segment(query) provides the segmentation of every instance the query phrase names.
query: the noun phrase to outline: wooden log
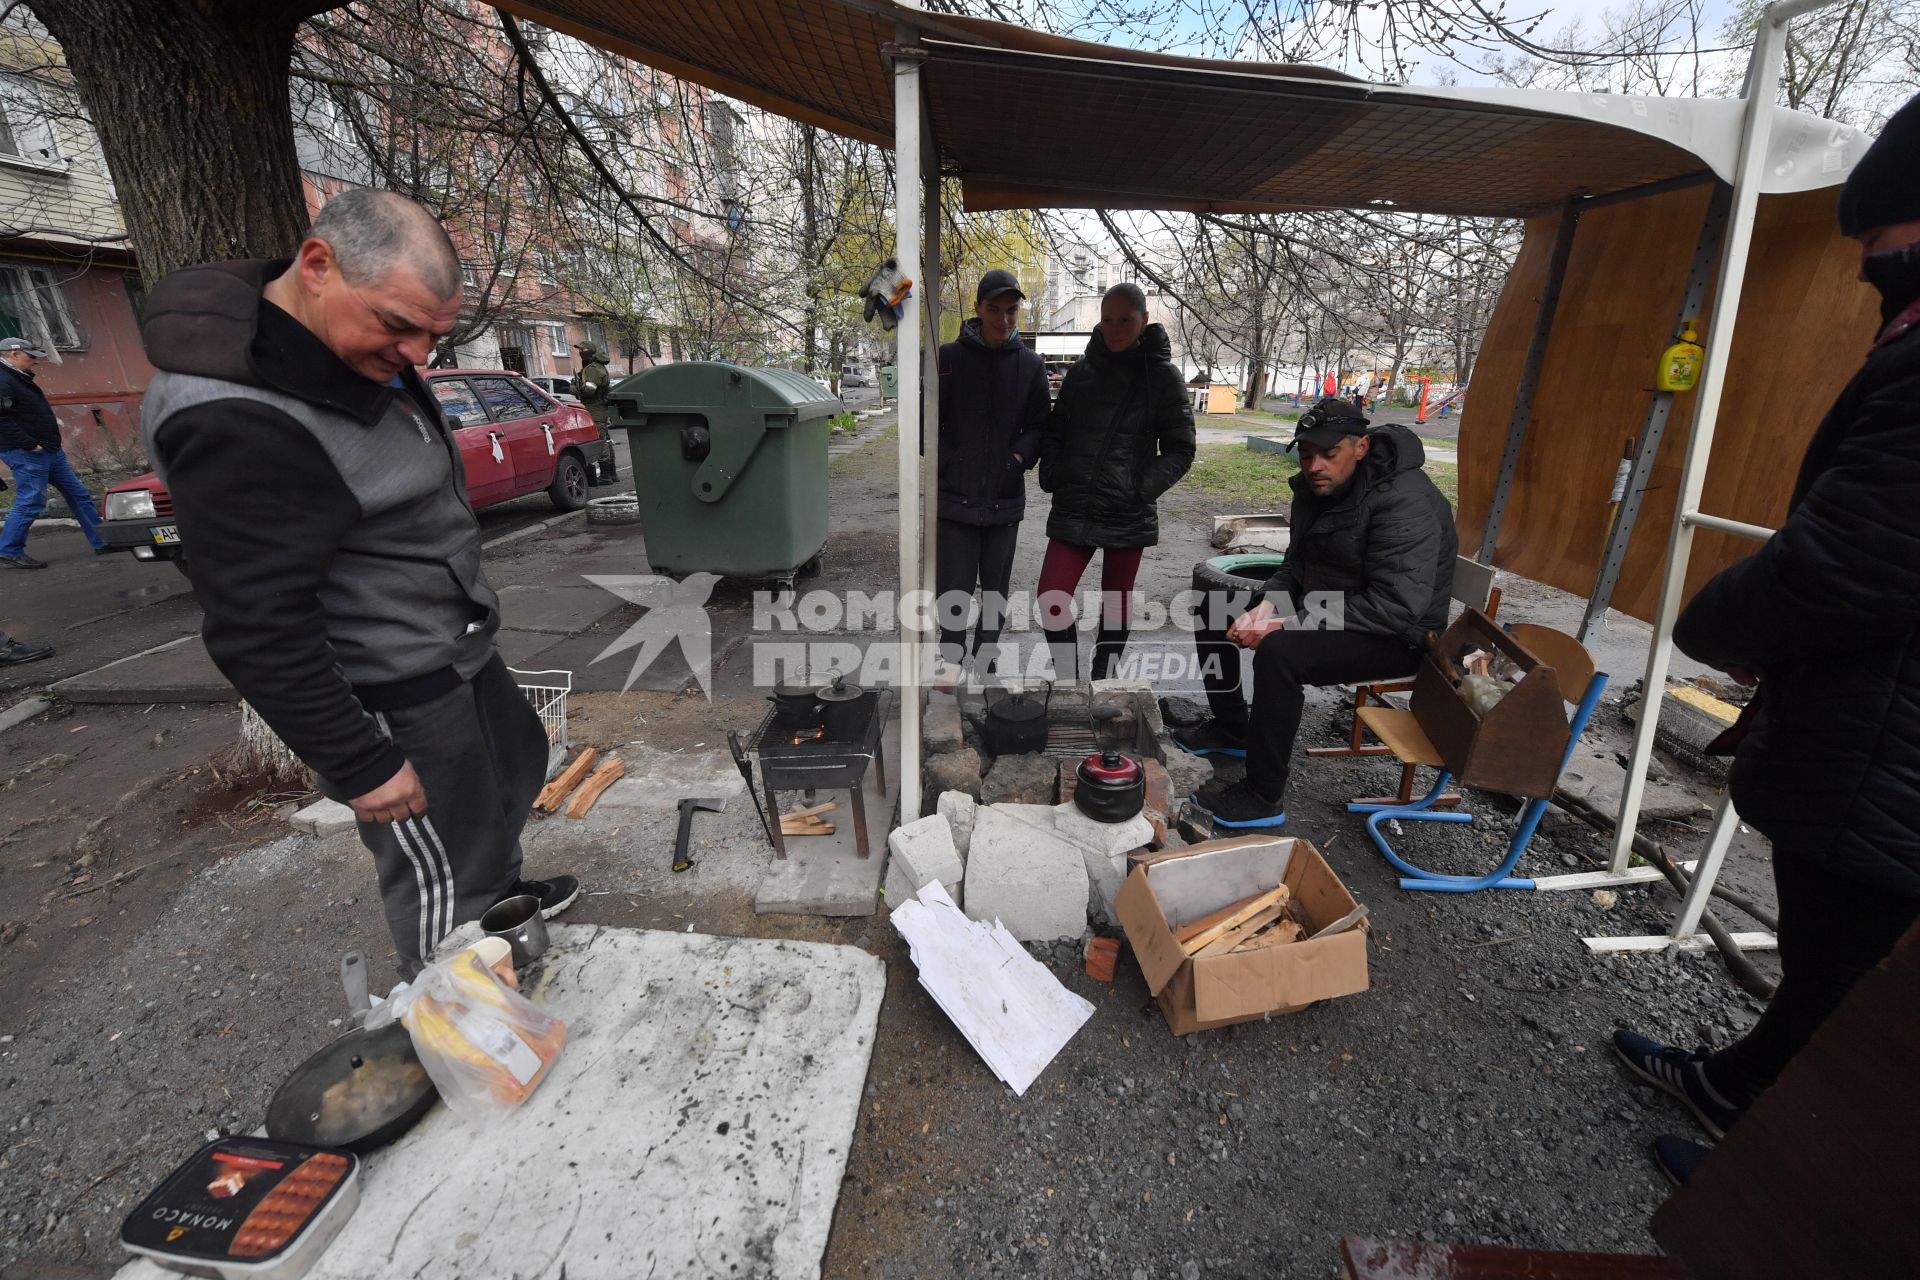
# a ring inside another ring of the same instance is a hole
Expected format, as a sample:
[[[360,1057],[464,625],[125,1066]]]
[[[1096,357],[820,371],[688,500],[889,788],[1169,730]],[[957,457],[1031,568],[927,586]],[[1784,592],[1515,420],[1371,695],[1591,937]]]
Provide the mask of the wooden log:
[[[829,801],[810,806],[792,809],[781,814],[783,820],[793,818],[804,818],[818,815],[833,811],[837,808],[837,801]]]
[[[1176,941],[1183,944],[1209,928],[1226,920],[1236,912],[1255,900],[1258,894],[1231,904],[1177,929],[1175,933]]]
[[[789,826],[783,823],[781,829],[782,836],[823,836],[833,834],[836,828],[832,823],[808,821]]]
[[[1237,954],[1300,941],[1305,937],[1305,929],[1295,920],[1282,918],[1257,936],[1244,939],[1233,949]]]
[[[594,772],[567,804],[566,812],[568,817],[577,819],[584,817],[604,791],[615,781],[624,775],[624,762],[617,757],[609,760]]]
[[[1188,956],[1193,956],[1229,929],[1261,913],[1269,907],[1278,905],[1283,907],[1290,895],[1290,889],[1284,884],[1251,899],[1236,912],[1217,924],[1210,926],[1181,945]]]
[[[586,747],[539,793],[533,807],[535,812],[544,816],[553,814],[559,810],[568,795],[590,771],[598,754],[596,747]]]
[[[1220,954],[1234,950],[1270,926],[1283,919],[1287,903],[1281,902],[1270,906],[1251,917],[1227,929],[1198,952],[1197,956],[1207,956]]]

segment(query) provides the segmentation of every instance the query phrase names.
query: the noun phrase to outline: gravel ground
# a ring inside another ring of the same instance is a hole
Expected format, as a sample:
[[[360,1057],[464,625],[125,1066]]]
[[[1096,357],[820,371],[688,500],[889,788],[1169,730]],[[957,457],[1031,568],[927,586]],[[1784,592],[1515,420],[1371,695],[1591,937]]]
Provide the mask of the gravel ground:
[[[1437,896],[1400,892],[1343,801],[1391,785],[1392,767],[1376,761],[1312,760],[1296,771],[1289,830],[1314,841],[1372,915],[1371,990],[1281,1018],[1175,1040],[1128,956],[1111,985],[1084,976],[1078,943],[1036,950],[1098,1012],[1022,1100],[999,1084],[920,989],[903,944],[884,921],[754,916],[749,886],[767,855],[750,806],[738,803],[703,829],[703,861],[683,878],[665,872],[672,823],[602,817],[539,824],[529,839],[529,872],[575,870],[592,889],[570,920],[832,941],[869,948],[889,961],[889,993],[823,1273],[830,1276],[1325,1276],[1335,1270],[1339,1235],[1362,1233],[1610,1250],[1650,1250],[1646,1221],[1666,1192],[1645,1151],[1654,1133],[1693,1131],[1679,1104],[1627,1081],[1606,1048],[1611,1029],[1626,1024],[1687,1043],[1730,1041],[1758,1012],[1713,957],[1594,958],[1581,936],[1664,931],[1676,900],[1664,887],[1629,889],[1605,912],[1586,893]],[[112,1268],[119,1217],[207,1132],[251,1129],[278,1079],[337,1030],[336,958],[350,945],[387,954],[370,876],[353,838],[289,836],[203,772],[229,731],[222,715],[200,708],[60,709],[1,738],[0,913],[8,922],[0,965],[0,1264],[37,1278],[49,1262]],[[595,694],[574,699],[575,741],[712,754],[719,725],[752,723],[758,699]],[[890,461],[872,448],[836,472],[826,586],[879,590],[892,574]],[[1476,824],[1409,828],[1405,846],[1439,870],[1484,869],[1504,843],[1511,801],[1468,793]],[[1177,591],[1206,547],[1205,495],[1177,494],[1163,506],[1163,546],[1148,557],[1144,591]],[[1605,857],[1601,838],[1563,822],[1538,836],[1521,872],[1590,867]],[[496,564],[503,581],[538,581],[567,570],[550,547],[581,548],[575,533],[516,542]],[[1726,879],[1771,902],[1763,841],[1741,836]],[[1508,618],[1550,616],[1567,598],[1506,582]],[[1310,702],[1305,737],[1330,745],[1346,726],[1330,692]],[[1588,750],[1624,751],[1625,720],[1610,698]],[[1037,493],[1015,580],[1032,582],[1042,544]],[[120,887],[69,897],[94,875],[148,865]],[[1700,844],[1704,831],[1659,827],[1676,855]]]

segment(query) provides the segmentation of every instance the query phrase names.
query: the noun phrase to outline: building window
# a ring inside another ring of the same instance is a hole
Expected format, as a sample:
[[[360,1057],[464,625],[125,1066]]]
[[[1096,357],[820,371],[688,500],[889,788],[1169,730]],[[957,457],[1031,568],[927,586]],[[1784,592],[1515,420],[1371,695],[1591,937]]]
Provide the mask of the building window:
[[[71,314],[59,278],[53,270],[43,267],[19,265],[0,265],[0,337],[23,337],[46,349],[76,350],[85,346],[84,340]]]
[[[566,331],[564,324],[550,324],[546,326],[549,336],[549,352],[552,356],[563,358],[568,355],[570,349],[567,342]]]
[[[39,88],[23,76],[0,74],[0,154],[39,164],[59,164],[61,157],[56,144],[50,113]]]
[[[467,287],[477,287],[478,282],[474,266],[469,260],[461,259],[460,264],[461,277],[463,285]]]

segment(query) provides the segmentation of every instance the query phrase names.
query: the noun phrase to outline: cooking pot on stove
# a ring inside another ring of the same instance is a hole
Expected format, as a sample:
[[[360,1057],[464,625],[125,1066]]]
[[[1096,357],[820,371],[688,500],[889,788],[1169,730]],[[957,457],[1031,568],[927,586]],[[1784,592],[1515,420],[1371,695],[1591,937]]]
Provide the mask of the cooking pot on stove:
[[[832,684],[817,689],[815,695],[821,707],[821,719],[829,739],[837,741],[852,741],[866,726],[865,690],[847,681],[844,675],[837,675]]]
[[[780,722],[795,727],[812,727],[821,724],[822,704],[815,681],[803,679],[791,679],[777,684],[768,700],[775,704]]]
[[[1077,767],[1074,803],[1081,813],[1097,822],[1116,823],[1127,821],[1142,811],[1145,793],[1144,767],[1136,760],[1113,748],[1087,756]]]
[[[1025,693],[1003,694],[998,701],[986,694],[986,719],[983,733],[988,753],[994,757],[1044,751],[1048,735],[1048,712],[1052,689],[1049,684],[1045,702]]]

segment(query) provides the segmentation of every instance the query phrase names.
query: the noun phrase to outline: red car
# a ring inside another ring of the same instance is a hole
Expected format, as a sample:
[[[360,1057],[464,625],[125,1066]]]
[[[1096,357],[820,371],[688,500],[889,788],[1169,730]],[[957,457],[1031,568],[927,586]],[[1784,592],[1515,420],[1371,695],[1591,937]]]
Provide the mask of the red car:
[[[560,403],[518,374],[494,369],[419,370],[436,397],[461,450],[470,500],[476,509],[543,491],[562,512],[584,507],[592,479],[612,480],[613,448],[584,408]],[[137,559],[176,561],[183,567],[187,553],[174,520],[171,497],[154,473],[149,472],[105,491],[102,534],[112,548],[130,550]]]

